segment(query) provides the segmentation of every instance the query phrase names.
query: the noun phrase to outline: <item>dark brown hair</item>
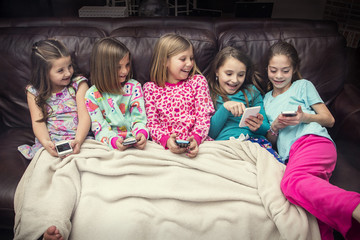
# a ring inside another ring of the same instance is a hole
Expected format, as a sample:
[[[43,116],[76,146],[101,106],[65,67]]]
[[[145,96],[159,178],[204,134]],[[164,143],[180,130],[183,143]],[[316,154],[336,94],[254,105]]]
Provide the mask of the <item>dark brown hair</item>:
[[[291,63],[293,70],[293,74],[291,82],[293,82],[297,80],[302,79],[302,77],[299,71],[300,67],[300,59],[297,51],[293,45],[284,41],[278,41],[270,47],[267,57],[267,66],[272,58],[277,55],[282,55],[287,56]],[[269,91],[273,89],[273,87],[267,76],[267,72],[266,70],[267,91]]]
[[[218,96],[221,96],[225,102],[229,100],[226,93],[221,89],[219,82],[216,76],[216,73],[220,67],[224,65],[226,60],[231,57],[241,62],[245,65],[246,69],[245,79],[243,83],[236,93],[242,91],[244,95],[246,102],[247,107],[249,107],[249,102],[246,94],[245,93],[245,89],[252,95],[251,84],[253,83],[254,71],[254,67],[252,62],[250,58],[246,54],[234,47],[229,46],[224,48],[219,52],[217,54],[214,59],[212,63],[212,69],[210,73],[207,78],[209,86],[211,97],[215,106]]]
[[[31,56],[31,65],[32,65],[30,82],[33,87],[38,91],[38,95],[35,97],[35,101],[41,110],[43,114],[43,118],[36,121],[39,122],[45,122],[51,113],[47,111],[48,103],[47,105],[46,100],[50,97],[52,93],[50,76],[49,75],[50,69],[51,71],[53,61],[63,57],[67,57],[71,55],[70,54],[65,46],[61,42],[54,39],[48,39],[39,41],[33,44]]]

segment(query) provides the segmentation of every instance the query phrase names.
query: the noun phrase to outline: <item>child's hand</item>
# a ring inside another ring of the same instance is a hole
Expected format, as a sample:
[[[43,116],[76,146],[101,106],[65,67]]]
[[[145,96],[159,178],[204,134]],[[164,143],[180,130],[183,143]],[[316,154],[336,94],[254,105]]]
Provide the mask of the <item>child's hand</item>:
[[[82,144],[79,140],[75,139],[72,141],[70,142],[72,143],[70,143],[73,150],[73,154],[77,154],[81,151],[80,150]]]
[[[118,150],[123,151],[130,147],[130,145],[126,146],[125,146],[122,144],[124,140],[122,137],[119,137],[116,141],[116,145]]]
[[[236,117],[238,117],[242,115],[244,111],[245,107],[245,106],[242,102],[228,101],[224,103],[223,106]]]
[[[176,141],[176,135],[174,132],[169,138],[166,145],[172,153],[180,154],[186,152],[187,150],[187,148],[181,148],[177,145],[175,141]]]
[[[286,126],[292,126],[300,124],[303,120],[305,114],[302,110],[301,106],[298,106],[297,115],[292,117],[287,117],[281,114],[278,117],[279,122]]]
[[[191,158],[193,158],[197,156],[199,149],[198,143],[197,142],[193,136],[192,136],[187,139],[190,143],[189,147],[187,148],[187,152],[188,151],[186,155]]]
[[[257,114],[256,116],[249,116],[245,121],[245,125],[249,127],[249,129],[253,132],[257,131],[261,126],[264,118],[262,114],[258,113]]]
[[[136,142],[135,146],[136,148],[142,150],[145,148],[147,140],[143,133],[140,133],[136,135],[137,144]]]
[[[56,150],[55,145],[52,141],[49,140],[43,143],[45,144],[43,144],[44,148],[49,152],[49,154],[55,157],[58,157],[58,154]]]

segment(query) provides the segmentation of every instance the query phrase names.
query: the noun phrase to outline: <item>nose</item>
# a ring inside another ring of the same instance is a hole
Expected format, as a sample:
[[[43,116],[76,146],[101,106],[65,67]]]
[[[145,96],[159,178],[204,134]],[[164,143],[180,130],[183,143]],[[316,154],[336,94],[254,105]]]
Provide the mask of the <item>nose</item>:
[[[282,75],[281,71],[277,71],[275,75],[275,77],[280,79],[281,77],[282,79]]]
[[[186,66],[192,66],[193,64],[193,60],[189,59],[186,61]]]
[[[70,69],[66,69],[65,74],[66,78],[67,77],[71,75],[71,70]]]
[[[121,68],[119,71],[121,76],[122,75],[127,75],[129,71],[129,69],[125,67],[126,68]]]

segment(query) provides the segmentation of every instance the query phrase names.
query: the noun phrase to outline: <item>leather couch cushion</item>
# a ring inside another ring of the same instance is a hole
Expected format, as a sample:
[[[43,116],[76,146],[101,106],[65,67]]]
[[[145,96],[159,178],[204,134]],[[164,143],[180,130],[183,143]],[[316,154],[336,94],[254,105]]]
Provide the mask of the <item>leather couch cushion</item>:
[[[307,64],[300,64],[300,72],[304,78],[313,82],[324,102],[327,104],[334,99],[342,88],[343,82],[339,80],[346,74],[345,57],[345,52],[341,49],[344,44],[344,38],[340,36],[337,31],[330,31],[327,29],[302,29],[277,27],[275,28],[263,29],[262,31],[256,30],[231,29],[221,33],[219,38],[220,48],[230,45],[240,48],[249,55],[264,75],[266,67],[266,53],[270,45],[281,39],[293,44],[297,50],[302,62]],[[328,50],[333,48],[333,52]]]
[[[28,84],[28,80],[30,76],[30,56],[33,43],[37,41],[49,38],[54,38],[64,42],[65,44],[73,54],[73,58],[82,72],[89,73],[89,59],[92,47],[95,41],[105,36],[104,32],[96,28],[78,27],[69,28],[59,27],[30,27],[28,28],[2,28],[0,31],[0,63],[0,72],[2,73],[0,85],[0,111],[5,125],[9,127],[31,127],[31,123],[30,116],[26,102],[25,86]]]
[[[216,53],[217,45],[216,38],[213,33],[207,30],[203,30],[190,28],[176,28],[176,30],[172,27],[165,27],[161,28],[151,27],[127,27],[116,29],[109,36],[114,37],[126,45],[129,49],[132,55],[133,60],[136,64],[132,66],[135,73],[134,78],[142,84],[150,80],[149,77],[151,59],[156,41],[163,35],[167,33],[176,33],[189,39],[192,43],[194,47],[194,54],[196,63],[205,76],[208,71],[209,71],[210,63],[213,59]]]

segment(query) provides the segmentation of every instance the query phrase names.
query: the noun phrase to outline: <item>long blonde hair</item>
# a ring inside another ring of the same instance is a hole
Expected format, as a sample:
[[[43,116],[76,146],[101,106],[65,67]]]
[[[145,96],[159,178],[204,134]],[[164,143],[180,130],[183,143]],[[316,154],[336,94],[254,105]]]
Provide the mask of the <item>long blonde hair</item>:
[[[131,55],[129,50],[123,43],[118,40],[114,38],[108,37],[100,40],[94,45],[91,56],[90,63],[90,73],[91,81],[96,87],[100,92],[105,92],[117,94],[123,94],[122,85],[129,80],[132,76],[131,67]],[[118,67],[119,61],[123,59],[127,55],[129,55],[130,66],[130,70],[128,74],[124,83],[122,83],[119,82],[118,77]]]
[[[162,36],[157,42],[155,46],[154,51],[152,58],[152,63],[150,73],[150,77],[151,81],[155,82],[159,86],[164,87],[167,79],[167,61],[169,58],[187,50],[190,48],[193,50],[193,46],[191,42],[186,38],[182,36],[175,34],[171,33]],[[188,76],[191,77],[195,74],[200,73],[200,72],[194,60],[194,64]]]

